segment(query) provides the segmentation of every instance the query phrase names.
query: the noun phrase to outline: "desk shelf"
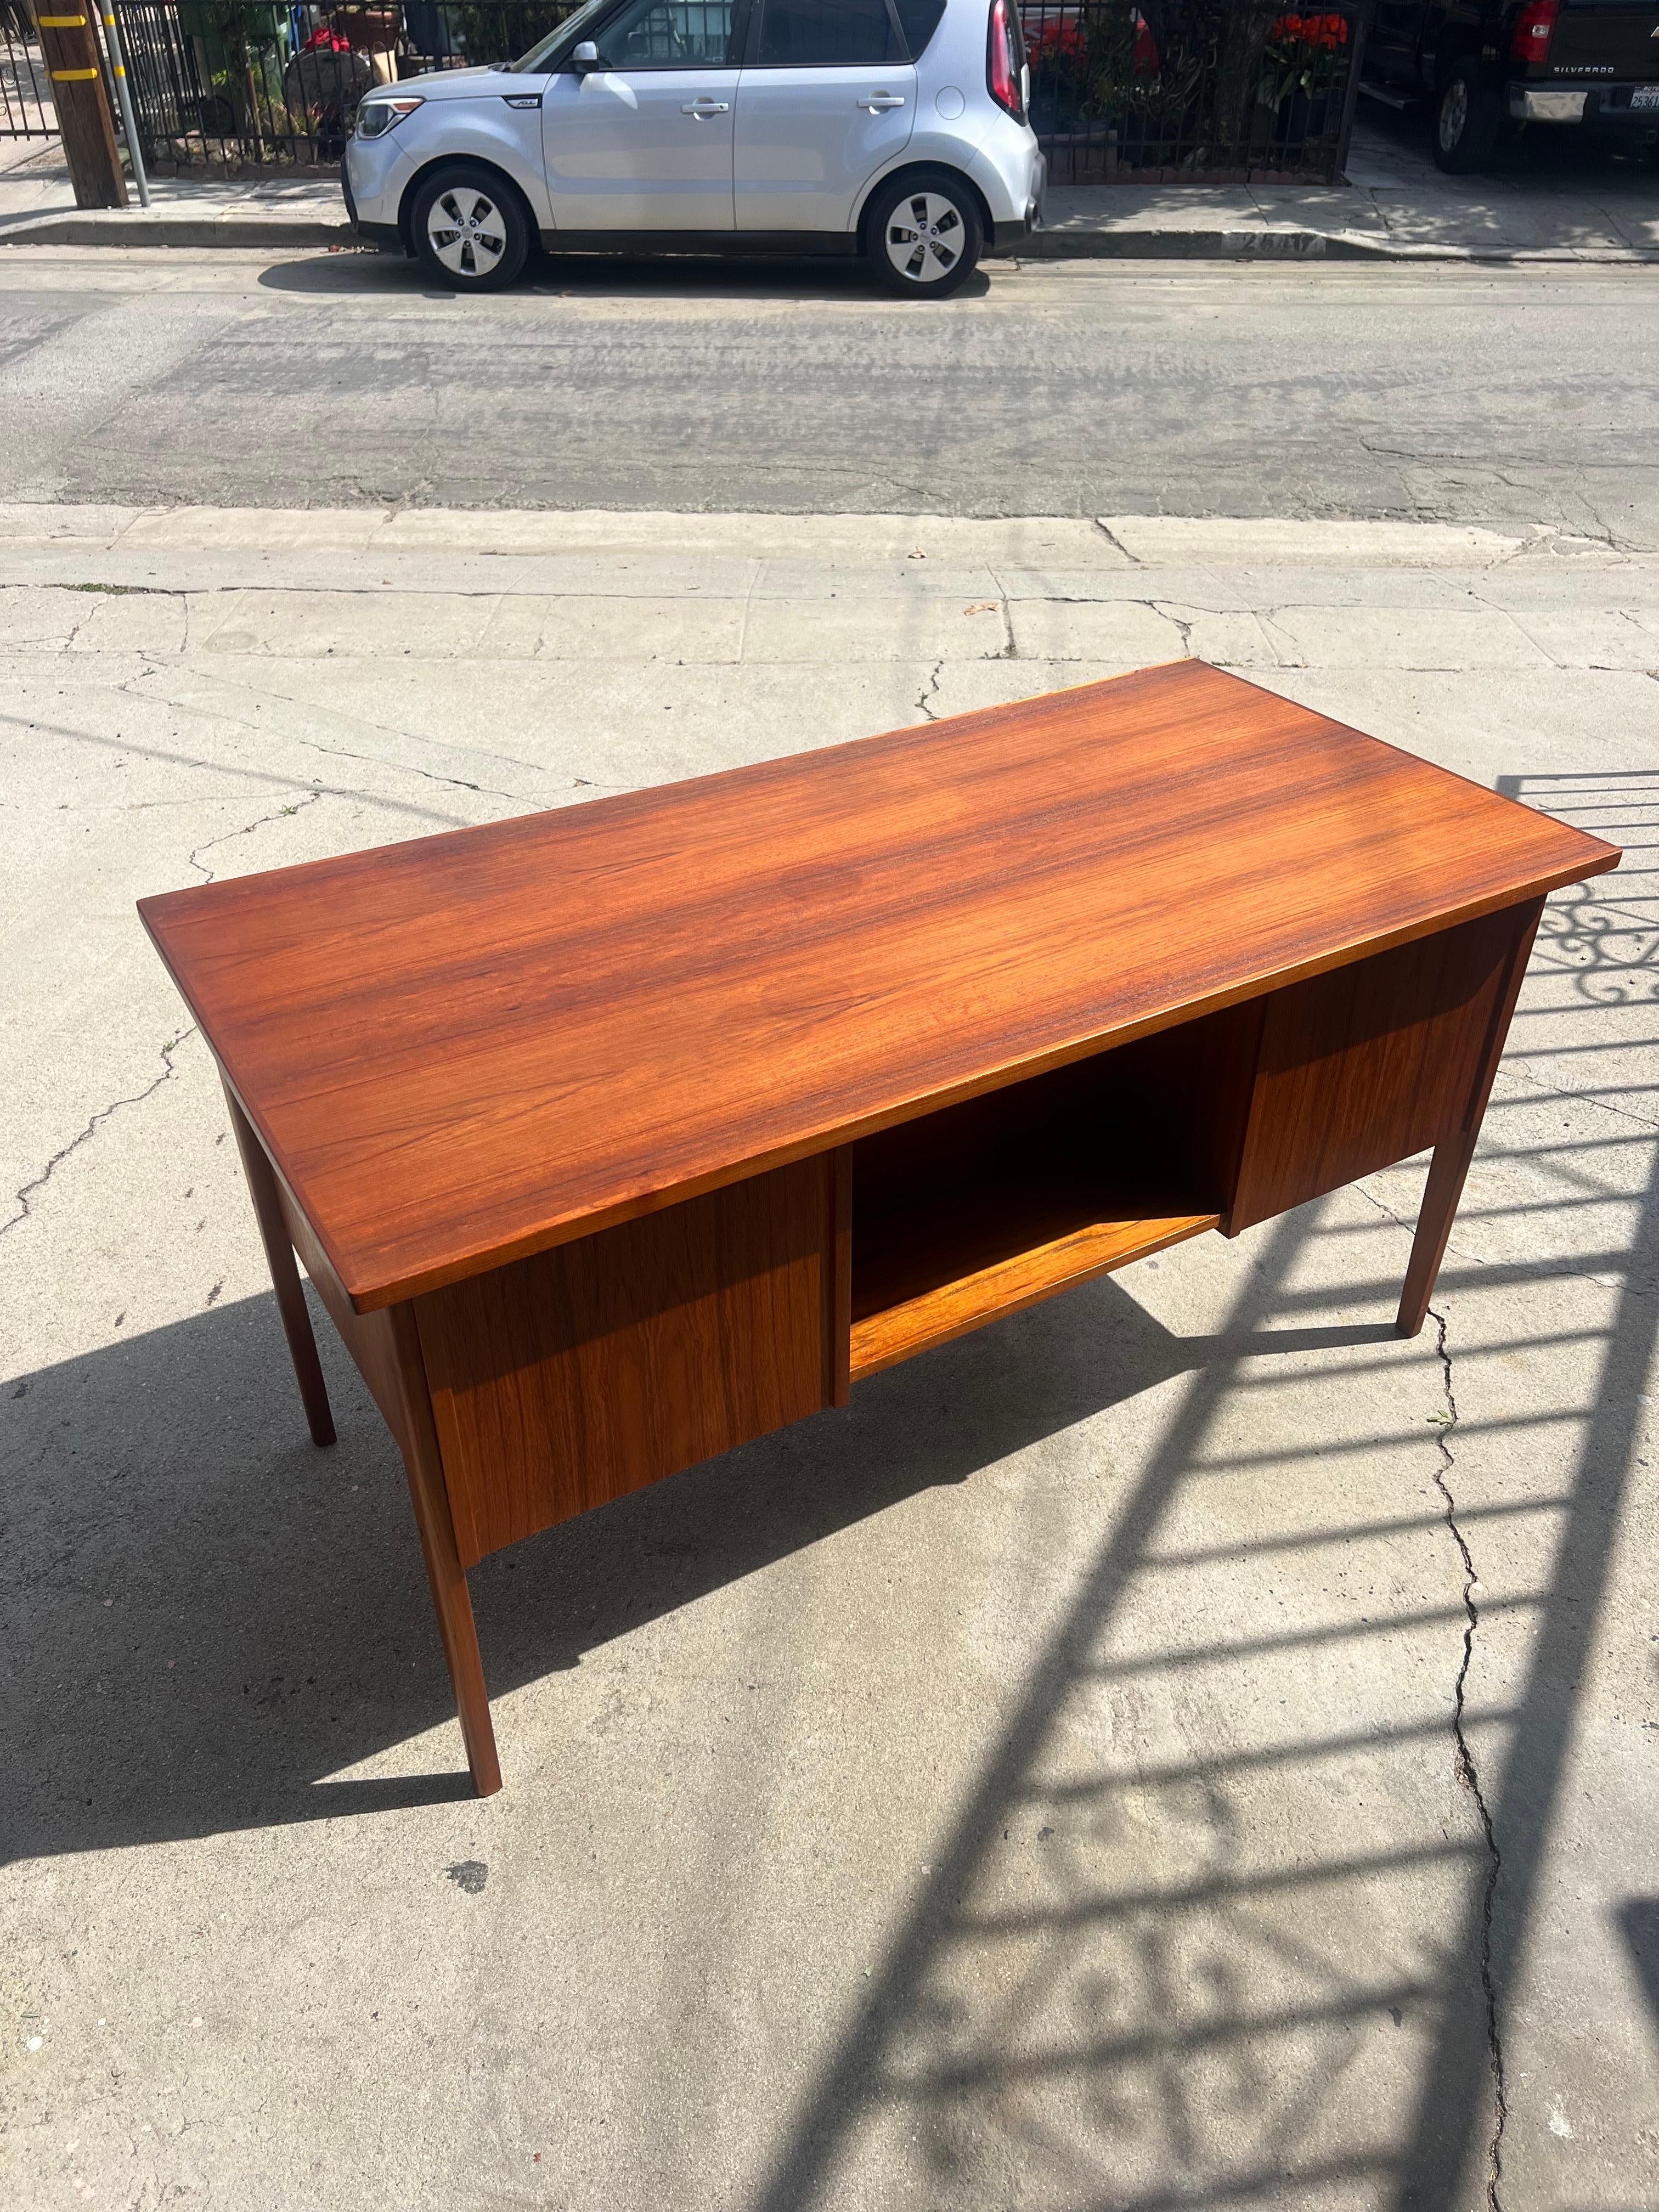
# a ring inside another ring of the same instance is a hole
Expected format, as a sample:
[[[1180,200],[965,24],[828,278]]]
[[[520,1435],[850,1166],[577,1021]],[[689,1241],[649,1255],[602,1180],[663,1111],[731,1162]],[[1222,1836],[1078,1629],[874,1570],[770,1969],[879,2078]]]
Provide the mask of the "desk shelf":
[[[850,1376],[854,1382],[1091,1278],[1218,1225],[1220,1215],[1212,1212],[1131,1218],[1100,1218],[1044,1242],[1028,1243],[1019,1237],[1012,1252],[977,1267],[971,1267],[916,1296],[889,1301],[878,1278],[854,1275],[854,1297],[861,1293],[870,1310],[854,1317],[851,1334]]]
[[[1253,1039],[1233,1014],[1085,1060],[865,1139],[852,1147],[850,1380],[854,1381],[1108,1271],[1220,1224],[1238,1140],[1243,1055]]]

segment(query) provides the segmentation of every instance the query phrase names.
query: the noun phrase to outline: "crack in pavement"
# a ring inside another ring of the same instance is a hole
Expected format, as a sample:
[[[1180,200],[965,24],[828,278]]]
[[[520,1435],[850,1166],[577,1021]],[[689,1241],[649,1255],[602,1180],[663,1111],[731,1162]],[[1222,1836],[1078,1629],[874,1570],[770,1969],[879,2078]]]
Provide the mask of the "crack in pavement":
[[[1453,1723],[1455,1777],[1474,1802],[1483,1831],[1486,1854],[1486,1871],[1482,1899],[1480,1974],[1485,2008],[1488,2058],[1493,2082],[1493,2125],[1488,2145],[1487,2203],[1490,2212],[1502,2212],[1499,2188],[1502,2177],[1501,2146],[1508,2116],[1504,2061],[1492,1964],[1492,1917],[1502,1861],[1492,1820],[1482,1790],[1478,1767],[1464,1728],[1466,1688],[1480,1613],[1474,1593],[1480,1586],[1470,1549],[1457,1520],[1455,1501],[1448,1480],[1457,1463],[1447,1440],[1458,1426],[1446,1317],[1432,1306],[1428,1310],[1437,1326],[1437,1354],[1441,1364],[1446,1412],[1439,1419],[1436,1443],[1440,1458],[1433,1478],[1444,1504],[1444,1522],[1457,1547],[1464,1574],[1462,1597],[1465,1618],[1462,1658],[1455,1683]]]
[[[1145,565],[1103,521],[1097,517],[1094,520],[1095,526],[1109,544],[1132,565],[1139,568]]]
[[[215,880],[215,872],[204,865],[197,855],[217,846],[245,836],[271,822],[296,814],[326,795],[343,795],[329,792],[325,787],[315,784],[307,794],[295,804],[284,805],[253,821],[197,846],[187,854],[187,865],[198,871],[209,884]]]
[[[1552,1100],[1566,1104],[1595,1109],[1632,1121],[1644,1129],[1659,1130],[1659,1122],[1627,1107],[1613,1103],[1603,1095],[1565,1091],[1537,1078],[1521,1060],[1505,1060],[1503,1063],[1503,1073]]]
[[[928,722],[936,722],[939,719],[932,703],[938,695],[945,660],[943,657],[933,663],[929,677],[915,702],[918,710]]]
[[[119,1098],[94,1112],[84,1127],[49,1158],[41,1172],[15,1191],[14,1201],[18,1210],[0,1226],[0,1237],[7,1234],[33,1214],[32,1199],[49,1181],[62,1162],[93,1137],[102,1125],[120,1108],[142,1103],[174,1075],[173,1055],[185,1041],[196,1034],[196,1024],[191,1024],[179,1030],[159,1049],[164,1064],[163,1072],[138,1093]]]

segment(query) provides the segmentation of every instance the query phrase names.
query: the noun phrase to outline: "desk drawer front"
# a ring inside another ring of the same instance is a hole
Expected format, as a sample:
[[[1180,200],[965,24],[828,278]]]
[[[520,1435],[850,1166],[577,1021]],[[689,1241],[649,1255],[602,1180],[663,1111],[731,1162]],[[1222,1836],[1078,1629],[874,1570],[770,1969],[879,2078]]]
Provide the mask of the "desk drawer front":
[[[835,1243],[831,1162],[821,1157],[769,1172],[426,1296],[416,1303],[421,1343],[461,1559],[469,1565],[492,1550],[817,1411],[831,1400],[830,1325]]]
[[[1493,1023],[1500,1018],[1511,963],[1528,941],[1537,908],[1530,902],[1354,963],[1275,993],[1267,1000],[1243,1159],[1228,1228],[1232,1234],[1436,1144],[1463,1124]]]

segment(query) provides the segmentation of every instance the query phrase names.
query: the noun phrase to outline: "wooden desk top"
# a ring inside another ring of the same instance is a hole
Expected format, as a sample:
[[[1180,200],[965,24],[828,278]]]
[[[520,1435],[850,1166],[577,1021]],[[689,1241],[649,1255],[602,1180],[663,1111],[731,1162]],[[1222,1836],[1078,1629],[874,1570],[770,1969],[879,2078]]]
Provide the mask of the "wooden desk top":
[[[1116,1042],[1615,866],[1615,848],[1231,677],[1193,661],[699,780],[145,899],[139,911],[209,1042],[360,1310],[374,1309]]]

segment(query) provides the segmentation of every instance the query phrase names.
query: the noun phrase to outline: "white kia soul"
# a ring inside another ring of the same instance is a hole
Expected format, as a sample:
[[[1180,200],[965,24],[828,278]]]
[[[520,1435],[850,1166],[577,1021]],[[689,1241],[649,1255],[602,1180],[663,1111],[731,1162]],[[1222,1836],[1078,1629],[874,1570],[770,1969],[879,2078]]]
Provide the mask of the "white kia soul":
[[[902,295],[942,297],[965,282],[987,244],[1006,245],[1040,222],[1047,167],[1026,116],[1029,80],[1016,0],[587,0],[549,39],[507,67],[437,71],[373,91],[362,100],[342,167],[348,210],[362,234],[419,256],[433,276],[461,289],[495,289],[515,279],[538,238],[551,251],[769,251],[863,253],[881,283]]]

